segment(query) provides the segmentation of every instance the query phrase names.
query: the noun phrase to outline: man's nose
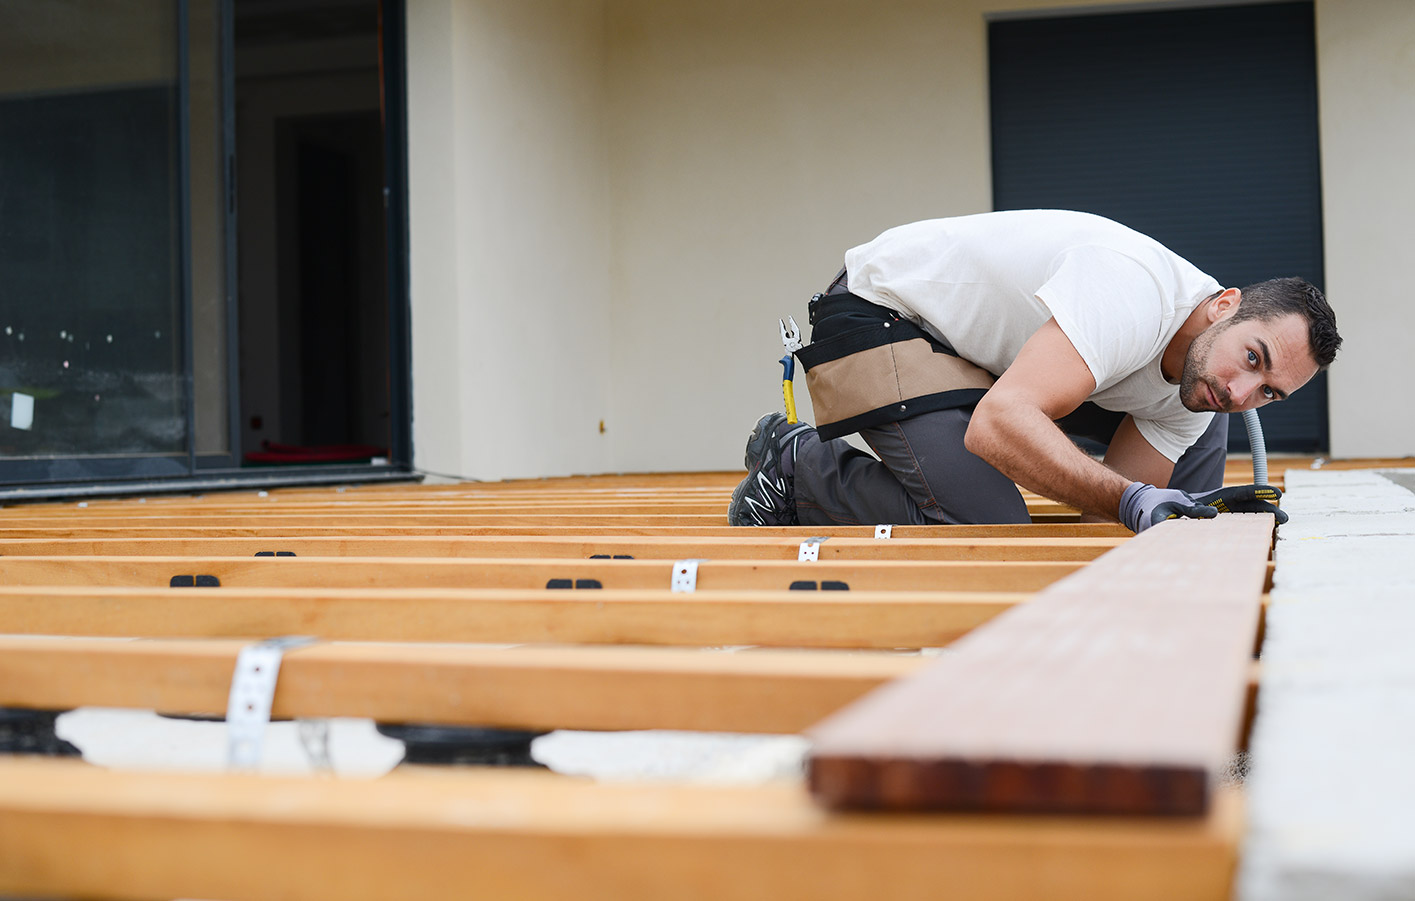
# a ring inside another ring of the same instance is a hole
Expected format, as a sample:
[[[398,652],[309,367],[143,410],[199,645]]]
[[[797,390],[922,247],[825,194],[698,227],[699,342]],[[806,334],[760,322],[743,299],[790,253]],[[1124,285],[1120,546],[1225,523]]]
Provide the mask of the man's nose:
[[[1240,409],[1258,405],[1250,403],[1254,398],[1255,393],[1262,383],[1261,378],[1255,373],[1245,373],[1232,378],[1226,386],[1229,392],[1230,406],[1236,409]]]

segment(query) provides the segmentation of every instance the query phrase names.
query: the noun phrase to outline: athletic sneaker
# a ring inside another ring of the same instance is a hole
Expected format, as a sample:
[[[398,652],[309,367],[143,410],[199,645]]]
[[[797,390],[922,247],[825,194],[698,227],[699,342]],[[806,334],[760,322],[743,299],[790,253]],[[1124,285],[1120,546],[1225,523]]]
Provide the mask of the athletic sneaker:
[[[744,463],[749,473],[734,491],[728,510],[729,524],[736,526],[775,526],[799,524],[794,501],[794,468],[797,445],[800,438],[811,426],[804,423],[789,424],[784,413],[776,412],[761,416],[746,444]]]

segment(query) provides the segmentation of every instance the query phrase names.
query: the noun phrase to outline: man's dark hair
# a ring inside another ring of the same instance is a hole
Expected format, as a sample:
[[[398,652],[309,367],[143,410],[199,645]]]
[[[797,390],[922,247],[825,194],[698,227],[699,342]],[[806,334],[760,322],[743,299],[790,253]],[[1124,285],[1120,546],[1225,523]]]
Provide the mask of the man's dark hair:
[[[1291,277],[1267,280],[1243,288],[1237,309],[1230,321],[1260,320],[1269,321],[1294,313],[1302,315],[1307,320],[1310,349],[1321,370],[1327,368],[1334,359],[1342,341],[1337,329],[1334,312],[1321,291],[1303,279]]]

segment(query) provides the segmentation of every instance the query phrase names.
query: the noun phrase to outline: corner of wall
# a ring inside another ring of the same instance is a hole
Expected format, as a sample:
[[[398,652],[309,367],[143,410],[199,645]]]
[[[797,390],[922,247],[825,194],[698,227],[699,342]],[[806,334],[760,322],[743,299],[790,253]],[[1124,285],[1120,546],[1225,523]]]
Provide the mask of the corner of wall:
[[[1343,334],[1343,349],[1329,372],[1331,448],[1334,457],[1415,455],[1415,419],[1391,410],[1392,389],[1409,384],[1410,335],[1415,334],[1415,308],[1403,298],[1411,240],[1410,210],[1415,207],[1415,184],[1408,171],[1415,154],[1415,58],[1415,19],[1406,0],[1318,0],[1316,6],[1327,290]]]
[[[461,473],[464,459],[460,422],[461,351],[458,343],[461,297],[457,263],[457,212],[455,202],[458,166],[455,123],[458,103],[454,42],[455,0],[411,0],[407,5],[407,26],[410,270],[414,466],[436,472]]]
[[[606,470],[609,444],[597,427],[609,414],[609,285],[608,190],[605,177],[603,3],[580,0],[445,0],[411,5],[410,101],[414,346],[414,431],[418,464],[485,479],[553,476]],[[418,30],[413,27],[413,7],[419,7]]]

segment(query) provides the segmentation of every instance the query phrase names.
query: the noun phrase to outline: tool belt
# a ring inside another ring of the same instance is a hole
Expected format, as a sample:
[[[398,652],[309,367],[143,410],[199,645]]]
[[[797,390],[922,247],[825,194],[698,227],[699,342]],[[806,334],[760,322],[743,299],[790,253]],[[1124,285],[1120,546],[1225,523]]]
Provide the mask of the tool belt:
[[[847,292],[814,296],[810,304],[811,343],[795,353],[805,370],[820,439],[827,440],[925,413],[975,405],[992,385],[996,376],[959,357],[951,347],[891,310]]]

